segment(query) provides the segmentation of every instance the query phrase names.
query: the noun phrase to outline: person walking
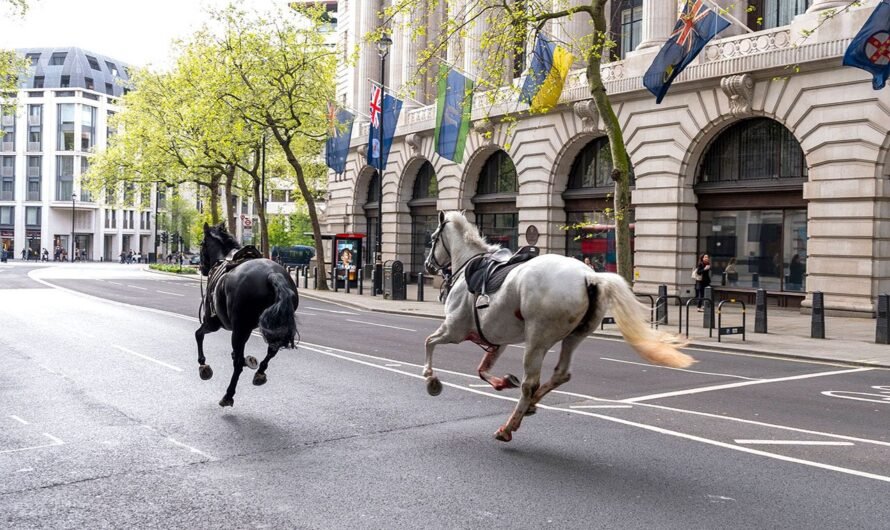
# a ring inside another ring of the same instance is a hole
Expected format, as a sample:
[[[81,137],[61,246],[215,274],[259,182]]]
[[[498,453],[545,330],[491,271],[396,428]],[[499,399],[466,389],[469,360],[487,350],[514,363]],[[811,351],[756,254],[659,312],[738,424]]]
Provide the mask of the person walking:
[[[706,252],[700,258],[696,266],[693,270],[692,277],[696,280],[695,289],[696,297],[698,298],[697,311],[702,312],[702,304],[705,293],[705,288],[711,286],[711,265],[709,256]]]

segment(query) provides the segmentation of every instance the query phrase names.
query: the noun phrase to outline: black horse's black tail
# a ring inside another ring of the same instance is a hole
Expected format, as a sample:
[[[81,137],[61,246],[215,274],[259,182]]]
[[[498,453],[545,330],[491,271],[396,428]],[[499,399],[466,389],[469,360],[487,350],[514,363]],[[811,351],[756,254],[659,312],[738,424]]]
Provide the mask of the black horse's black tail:
[[[277,348],[295,348],[294,339],[297,332],[295,316],[296,304],[296,293],[289,282],[282,274],[272,273],[268,279],[275,292],[276,298],[275,302],[260,315],[259,328],[265,340],[270,347]]]

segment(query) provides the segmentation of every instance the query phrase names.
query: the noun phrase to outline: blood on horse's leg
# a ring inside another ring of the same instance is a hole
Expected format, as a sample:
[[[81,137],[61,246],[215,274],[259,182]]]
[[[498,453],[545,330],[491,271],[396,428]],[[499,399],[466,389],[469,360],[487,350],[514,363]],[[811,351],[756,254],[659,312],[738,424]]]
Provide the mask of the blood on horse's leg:
[[[280,349],[269,346],[267,349],[267,356],[260,362],[258,370],[254,376],[253,381],[253,385],[260,386],[265,384],[267,380],[265,372],[271,359],[273,359]]]
[[[484,347],[486,352],[477,370],[481,379],[489,383],[494,389],[498,391],[509,388],[515,388],[519,386],[519,381],[513,374],[507,374],[503,377],[498,377],[490,375],[490,371],[498,359],[502,352],[506,349],[506,345],[502,345],[498,347],[490,345]],[[476,335],[472,332],[467,339],[472,340]],[[480,342],[474,341],[481,346]]]
[[[233,406],[234,402],[233,398],[236,392],[237,383],[245,364],[244,355],[244,347],[250,336],[250,330],[245,331],[238,329],[232,331],[233,363],[233,373],[228,387],[226,393],[219,403],[222,407]]]
[[[572,375],[569,372],[570,365],[573,353],[577,347],[585,338],[587,334],[572,334],[565,338],[562,343],[559,359],[552,376],[550,380],[540,386],[533,396],[531,404],[525,415],[533,415],[536,411],[536,406],[546,394],[570,380]]]
[[[519,429],[523,417],[531,404],[533,395],[539,389],[541,366],[548,349],[546,345],[534,344],[528,346],[524,359],[524,379],[521,385],[522,392],[521,397],[509,419],[495,434],[496,439],[507,442],[512,439],[512,432]]]

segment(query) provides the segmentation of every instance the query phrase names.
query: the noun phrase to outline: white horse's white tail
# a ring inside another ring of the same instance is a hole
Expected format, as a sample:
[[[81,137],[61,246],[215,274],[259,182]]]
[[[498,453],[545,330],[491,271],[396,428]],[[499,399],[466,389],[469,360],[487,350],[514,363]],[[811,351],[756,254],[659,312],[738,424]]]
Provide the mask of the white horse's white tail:
[[[648,322],[648,309],[637,299],[625,280],[620,275],[609,273],[599,273],[589,276],[588,283],[596,284],[610,304],[617,326],[630,345],[645,359],[654,364],[677,368],[685,368],[696,362],[692,357],[681,352],[676,348],[682,346],[677,337],[651,328]]]

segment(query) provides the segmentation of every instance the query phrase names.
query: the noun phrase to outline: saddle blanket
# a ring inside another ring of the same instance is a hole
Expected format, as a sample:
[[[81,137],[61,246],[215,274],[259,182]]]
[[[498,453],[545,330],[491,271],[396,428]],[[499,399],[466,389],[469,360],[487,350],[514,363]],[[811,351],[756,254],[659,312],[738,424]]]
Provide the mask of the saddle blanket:
[[[465,273],[466,280],[469,292],[473,294],[491,294],[495,292],[501,287],[510,271],[522,264],[538,256],[539,248],[535,246],[526,246],[521,248],[504,262],[494,259],[487,255],[474,258],[467,266]]]

